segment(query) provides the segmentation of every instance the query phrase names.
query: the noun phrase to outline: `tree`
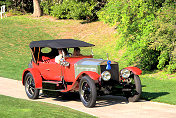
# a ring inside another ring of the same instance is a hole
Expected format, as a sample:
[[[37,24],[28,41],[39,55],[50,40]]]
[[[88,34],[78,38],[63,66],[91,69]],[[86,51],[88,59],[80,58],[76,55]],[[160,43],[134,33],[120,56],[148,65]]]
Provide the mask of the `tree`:
[[[33,10],[34,8],[33,15],[35,17],[40,17],[41,15],[41,10],[39,2],[39,0],[33,0]]]

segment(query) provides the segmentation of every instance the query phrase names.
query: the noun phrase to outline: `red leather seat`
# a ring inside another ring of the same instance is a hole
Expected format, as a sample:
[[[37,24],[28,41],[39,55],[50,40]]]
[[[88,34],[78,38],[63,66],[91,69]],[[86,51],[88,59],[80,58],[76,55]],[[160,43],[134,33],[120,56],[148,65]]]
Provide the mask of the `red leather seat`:
[[[46,63],[49,63],[50,62],[50,58],[48,57],[42,56],[42,61]]]

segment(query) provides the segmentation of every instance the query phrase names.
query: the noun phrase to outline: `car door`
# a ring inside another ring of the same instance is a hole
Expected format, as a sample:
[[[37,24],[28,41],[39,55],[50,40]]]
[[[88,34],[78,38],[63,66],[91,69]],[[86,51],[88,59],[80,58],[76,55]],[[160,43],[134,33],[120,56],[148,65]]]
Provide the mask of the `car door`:
[[[61,81],[62,72],[61,67],[61,65],[56,63],[52,63],[54,62],[50,63],[39,63],[39,69],[41,73],[41,74],[45,80],[52,80]]]

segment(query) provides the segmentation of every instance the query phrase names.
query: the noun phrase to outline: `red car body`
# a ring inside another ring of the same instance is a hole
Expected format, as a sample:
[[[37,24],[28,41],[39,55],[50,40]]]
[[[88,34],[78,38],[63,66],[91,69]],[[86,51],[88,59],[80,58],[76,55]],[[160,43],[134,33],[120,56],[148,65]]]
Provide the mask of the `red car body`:
[[[28,72],[31,72],[34,78],[35,83],[36,83],[35,87],[38,89],[42,89],[42,77],[46,79],[44,80],[56,81],[60,81],[62,80],[61,76],[64,76],[64,80],[67,82],[71,82],[75,83],[69,86],[68,86],[67,90],[63,90],[60,92],[66,92],[75,89],[76,85],[74,84],[79,84],[75,82],[78,81],[78,80],[80,76],[85,74],[89,76],[94,80],[95,80],[97,83],[100,76],[98,73],[90,71],[82,71],[75,79],[75,73],[74,64],[80,60],[84,58],[94,58],[91,56],[82,56],[78,57],[71,57],[64,59],[71,64],[70,65],[69,67],[60,66],[62,65],[58,64],[53,60],[49,61],[51,62],[44,63],[41,61],[37,62],[39,63],[37,64],[33,62],[32,61],[33,68],[28,68],[23,71],[22,81],[23,85],[25,84],[24,81],[25,77]],[[62,69],[62,73],[61,71]]]

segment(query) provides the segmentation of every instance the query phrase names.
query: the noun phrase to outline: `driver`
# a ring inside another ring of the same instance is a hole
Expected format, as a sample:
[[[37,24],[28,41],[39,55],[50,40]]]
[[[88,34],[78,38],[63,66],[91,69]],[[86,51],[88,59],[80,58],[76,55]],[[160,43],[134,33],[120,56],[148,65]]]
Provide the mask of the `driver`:
[[[74,48],[73,56],[82,56],[84,55],[80,54],[80,49],[81,48],[78,47]]]

